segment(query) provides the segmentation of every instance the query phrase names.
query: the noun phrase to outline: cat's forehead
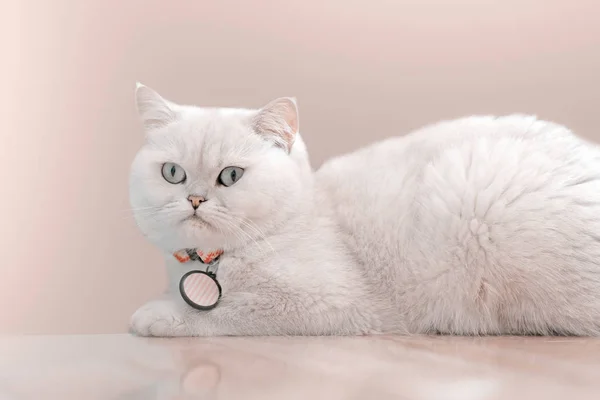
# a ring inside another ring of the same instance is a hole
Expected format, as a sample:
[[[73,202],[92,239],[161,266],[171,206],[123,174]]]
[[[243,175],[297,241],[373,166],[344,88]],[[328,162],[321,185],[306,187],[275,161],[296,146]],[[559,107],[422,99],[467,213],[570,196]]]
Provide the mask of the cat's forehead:
[[[180,162],[217,166],[229,159],[242,159],[246,157],[251,157],[253,151],[259,150],[265,147],[264,141],[251,130],[251,119],[254,114],[253,110],[225,109],[204,109],[194,108],[183,109],[178,120],[154,138],[154,147],[166,152]]]
[[[238,139],[242,138],[250,133],[251,120],[253,113],[249,110],[243,110],[219,108],[194,108],[185,108],[180,112],[178,122],[174,124],[169,133],[178,136],[184,140],[218,142],[234,142]]]

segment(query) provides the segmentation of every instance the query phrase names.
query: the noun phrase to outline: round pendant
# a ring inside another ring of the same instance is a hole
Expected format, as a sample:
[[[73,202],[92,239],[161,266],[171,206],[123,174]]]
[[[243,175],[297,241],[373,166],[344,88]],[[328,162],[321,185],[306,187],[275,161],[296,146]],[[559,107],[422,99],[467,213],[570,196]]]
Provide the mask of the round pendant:
[[[186,273],[180,280],[179,289],[184,300],[192,307],[199,310],[210,310],[216,306],[221,296],[221,287],[214,275],[203,271],[195,270]]]

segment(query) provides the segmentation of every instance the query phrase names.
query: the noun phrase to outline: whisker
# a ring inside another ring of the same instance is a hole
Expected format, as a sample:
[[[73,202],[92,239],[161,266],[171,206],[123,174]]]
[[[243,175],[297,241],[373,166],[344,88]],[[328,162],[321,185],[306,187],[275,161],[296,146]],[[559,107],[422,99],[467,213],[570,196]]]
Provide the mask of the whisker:
[[[267,240],[265,235],[259,230],[258,230],[246,222],[238,218],[239,219],[234,219],[243,226],[238,228],[239,230],[252,240],[259,249],[263,255],[269,254],[267,250],[261,243],[266,244],[272,253],[277,253],[276,251],[269,241]],[[242,228],[245,227],[253,230],[256,237],[251,235]]]
[[[232,233],[239,239],[244,242],[243,238],[238,234],[241,234],[254,243],[258,249],[261,255],[265,255],[268,254],[258,241],[247,232],[246,232],[227,218],[231,218],[231,216],[222,212],[215,214],[221,216],[221,222],[225,224],[230,228],[232,228]]]
[[[240,242],[244,242],[244,239],[240,234],[234,225],[230,222],[224,219],[219,219],[220,224],[223,224],[227,230],[229,232],[235,236]]]
[[[242,217],[238,217],[238,221],[249,229],[253,230],[258,237],[267,244],[274,253],[278,253],[269,241],[263,231],[258,227],[251,221]]]

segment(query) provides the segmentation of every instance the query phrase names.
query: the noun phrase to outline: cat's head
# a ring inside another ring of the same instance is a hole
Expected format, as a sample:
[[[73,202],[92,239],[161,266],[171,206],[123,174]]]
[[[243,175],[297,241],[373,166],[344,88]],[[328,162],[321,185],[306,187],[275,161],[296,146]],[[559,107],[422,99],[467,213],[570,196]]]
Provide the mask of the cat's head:
[[[138,84],[136,91],[136,102],[145,132],[145,143],[133,161],[130,178],[130,201],[137,224],[150,241],[165,251],[173,252],[182,248],[201,247],[208,249],[225,248],[254,240],[284,224],[290,217],[302,209],[311,191],[312,176],[305,147],[298,133],[299,122],[296,101],[290,98],[280,98],[257,110],[224,108],[206,108],[178,105],[165,99],[148,87]]]

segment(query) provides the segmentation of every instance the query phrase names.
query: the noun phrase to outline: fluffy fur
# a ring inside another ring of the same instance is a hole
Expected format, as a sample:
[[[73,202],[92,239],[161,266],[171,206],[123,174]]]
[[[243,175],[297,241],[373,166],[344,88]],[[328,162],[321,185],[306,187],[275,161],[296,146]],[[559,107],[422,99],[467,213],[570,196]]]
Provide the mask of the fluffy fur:
[[[562,126],[529,116],[471,117],[431,125],[406,136],[390,139],[332,160],[313,173],[298,128],[298,114],[294,99],[278,99],[260,110],[202,108],[172,104],[141,84],[137,90],[137,102],[147,139],[133,162],[131,173],[131,203],[137,223],[147,238],[164,252],[171,285],[167,294],[139,309],[132,317],[131,330],[142,336],[268,335],[350,335],[379,333],[520,334],[600,335],[600,150]],[[204,313],[186,306],[176,289],[181,276],[192,267],[172,258],[174,250],[199,246],[208,249],[225,249],[218,272],[224,295],[216,308]],[[161,165],[173,161],[186,170],[187,178],[183,184],[171,185],[161,176]],[[230,188],[217,184],[218,173],[228,165],[245,168],[244,176]],[[198,209],[201,220],[186,219],[194,212],[186,197],[197,194],[207,199]]]

